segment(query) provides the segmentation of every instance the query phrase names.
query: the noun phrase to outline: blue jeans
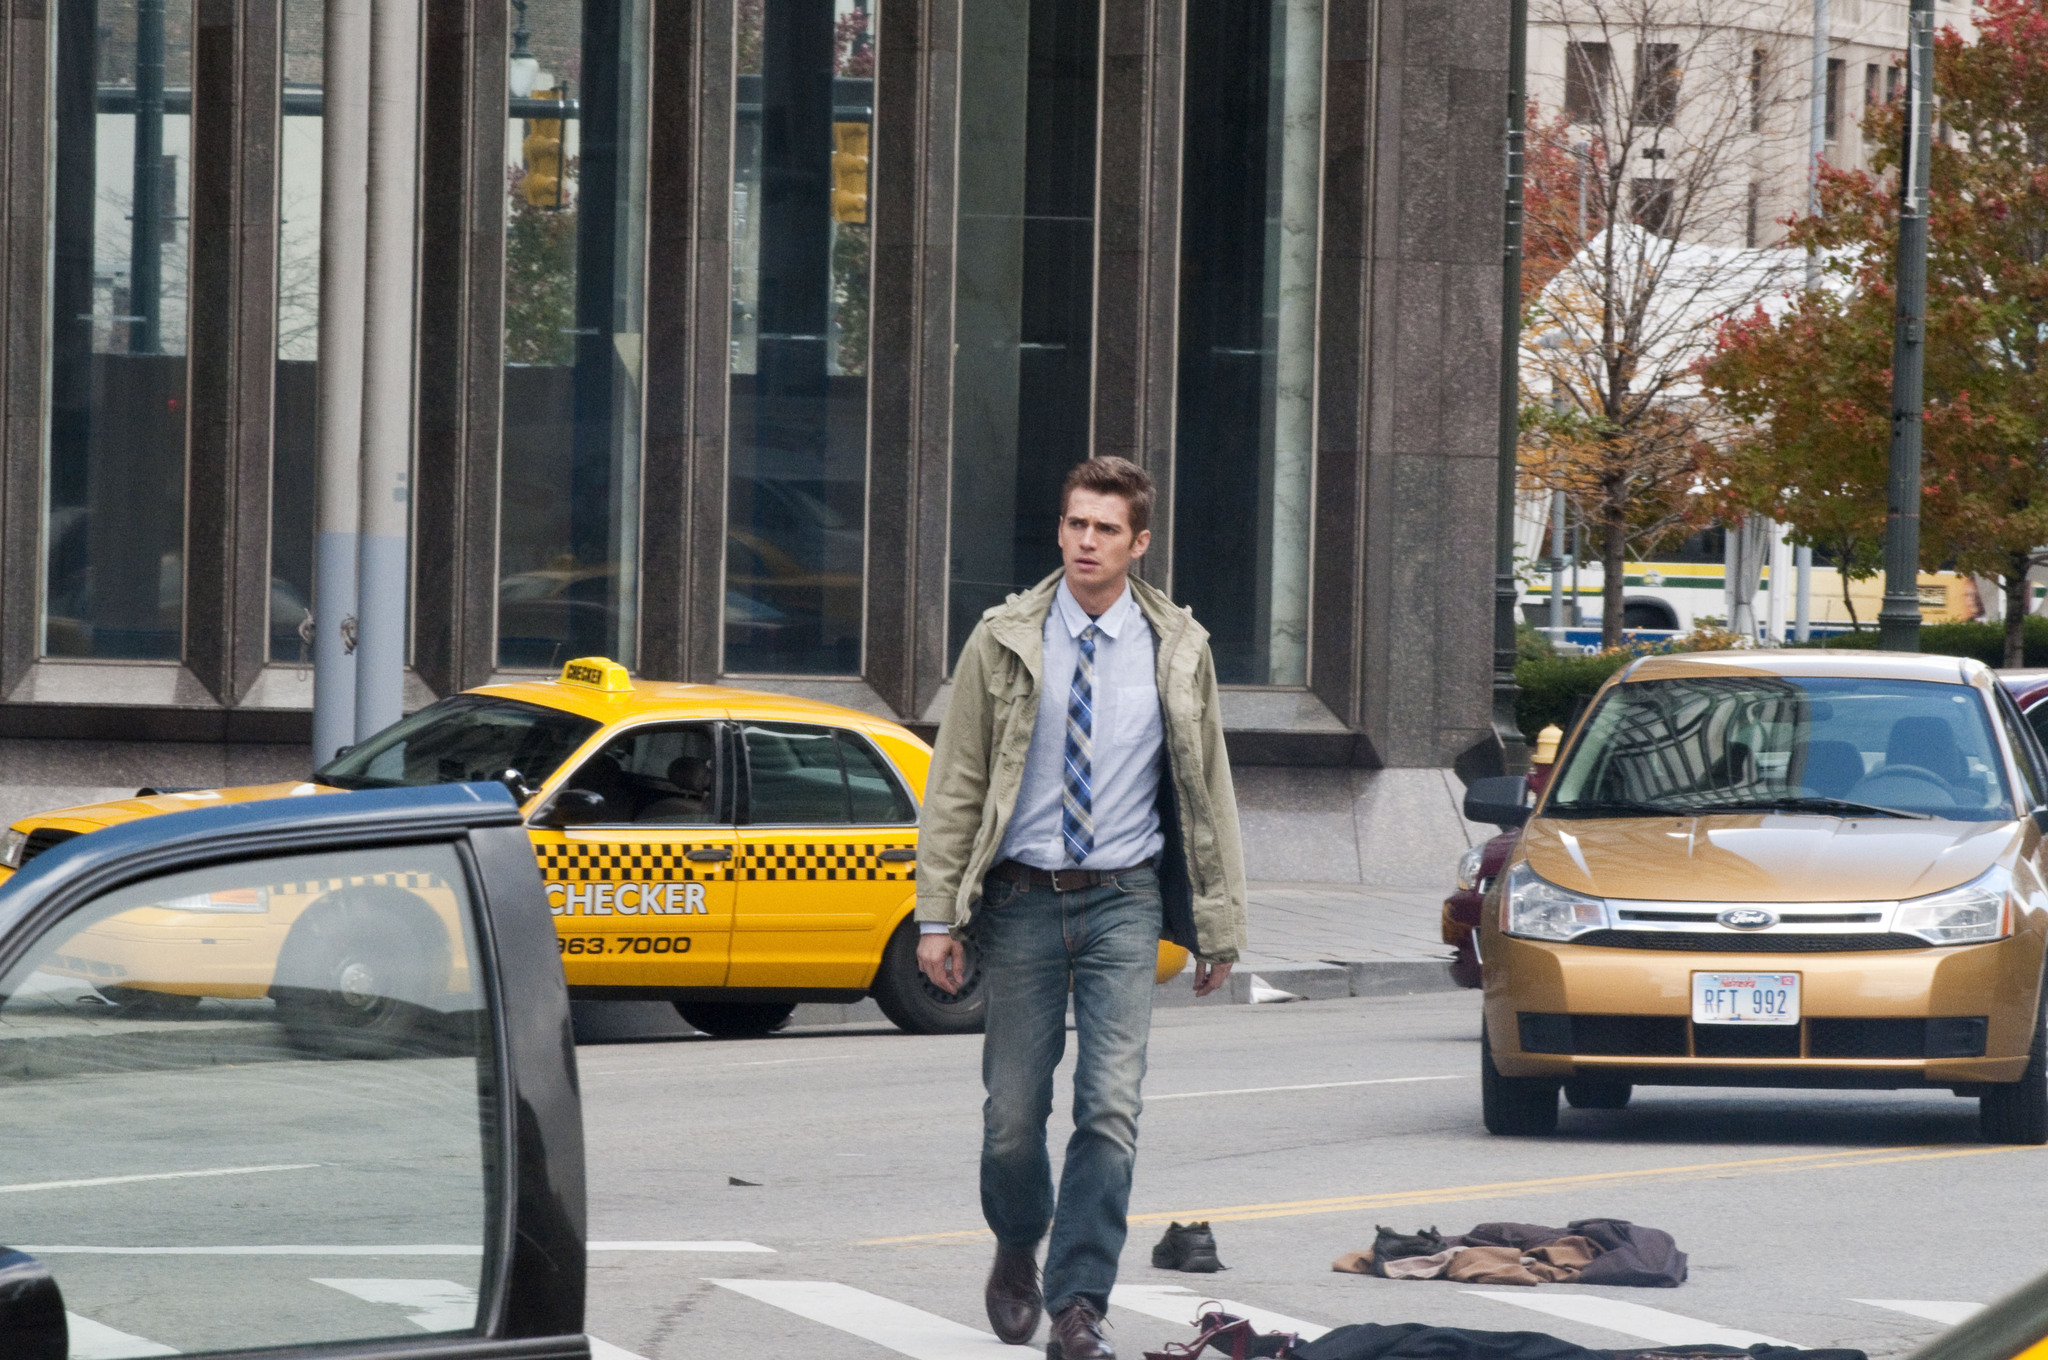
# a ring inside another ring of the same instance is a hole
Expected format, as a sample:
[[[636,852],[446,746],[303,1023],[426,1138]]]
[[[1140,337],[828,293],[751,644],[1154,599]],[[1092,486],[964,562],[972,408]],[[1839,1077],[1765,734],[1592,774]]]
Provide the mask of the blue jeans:
[[[975,934],[987,997],[983,1066],[986,1097],[980,1183],[984,1217],[1001,1244],[1029,1252],[1051,1230],[1043,1277],[1044,1298],[1054,1315],[1083,1298],[1105,1312],[1125,1238],[1162,911],[1156,872],[1136,869],[1094,888],[1067,892],[1025,887],[999,877],[988,880]],[[1070,984],[1079,1046],[1074,1079],[1074,1125],[1055,1202],[1046,1137],[1055,1069],[1064,1053]]]

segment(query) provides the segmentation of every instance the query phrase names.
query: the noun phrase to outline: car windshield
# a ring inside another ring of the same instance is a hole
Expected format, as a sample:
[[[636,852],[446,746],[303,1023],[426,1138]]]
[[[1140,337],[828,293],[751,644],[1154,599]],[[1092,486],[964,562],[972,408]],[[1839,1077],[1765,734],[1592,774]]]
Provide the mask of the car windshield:
[[[1809,812],[1843,817],[1889,815],[1973,821],[2007,820],[2016,815],[1983,698],[1970,686],[1923,681],[1730,675],[1627,682],[1612,688],[1595,709],[1556,777],[1542,813],[1547,816],[1650,816],[1725,811]]]
[[[597,722],[560,710],[492,696],[464,694],[441,700],[365,740],[314,773],[315,782],[350,790],[494,780],[508,769],[518,770],[530,786],[539,787],[567,757],[600,728]]]

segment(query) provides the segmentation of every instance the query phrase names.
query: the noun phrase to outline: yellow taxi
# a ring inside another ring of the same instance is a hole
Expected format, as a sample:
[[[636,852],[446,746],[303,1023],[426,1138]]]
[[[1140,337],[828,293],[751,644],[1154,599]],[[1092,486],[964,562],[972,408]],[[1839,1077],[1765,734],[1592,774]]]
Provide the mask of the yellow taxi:
[[[691,1026],[714,1036],[762,1035],[783,1023],[800,1001],[850,1003],[871,995],[892,1022],[913,1034],[977,1031],[985,1007],[970,945],[968,982],[953,996],[930,985],[915,966],[916,826],[930,748],[896,722],[798,697],[721,687],[639,681],[607,658],[570,661],[556,678],[481,687],[434,703],[343,753],[304,782],[218,790],[142,790],[135,798],[44,813],[16,821],[0,843],[0,878],[60,841],[135,818],[233,802],[354,790],[478,781],[502,781],[521,802],[556,926],[572,998],[669,1000]],[[158,979],[209,976],[203,995],[274,996],[286,962],[318,974],[319,989],[358,1007],[366,1030],[406,1023],[392,979],[417,967],[404,921],[378,896],[423,885],[365,881],[284,885],[245,900],[180,902],[80,941],[58,966],[121,1007],[169,1010],[198,1004],[194,986]],[[1187,953],[1161,941],[1159,980],[1181,972]],[[210,960],[204,971],[170,966],[195,950]]]
[[[1971,660],[1905,654],[1747,651],[1646,657],[1619,672],[1596,696],[1532,810],[1522,806],[1523,780],[1478,780],[1467,794],[1468,817],[1524,827],[1479,919],[1484,1017],[1481,1069],[1484,1122],[1496,1134],[1541,1134],[1556,1128],[1560,1088],[1574,1107],[1621,1108],[1637,1084],[1887,1089],[1940,1087],[1977,1100],[1987,1142],[2048,1142],[2048,1048],[2042,972],[2048,937],[2048,755],[1990,670]]]

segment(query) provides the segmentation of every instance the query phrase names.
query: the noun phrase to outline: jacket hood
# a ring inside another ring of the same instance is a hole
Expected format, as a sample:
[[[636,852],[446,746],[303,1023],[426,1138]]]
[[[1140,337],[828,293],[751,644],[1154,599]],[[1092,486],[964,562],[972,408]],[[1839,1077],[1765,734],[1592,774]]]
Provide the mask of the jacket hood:
[[[2021,828],[2014,823],[1872,818],[1851,820],[1803,814],[1747,813],[1714,815],[1600,819],[1536,818],[1523,833],[1522,848],[1530,868],[1544,879],[1571,890],[1607,898],[1667,901],[1742,902],[1892,901],[1942,891],[1970,881],[1990,868],[2015,842]]]

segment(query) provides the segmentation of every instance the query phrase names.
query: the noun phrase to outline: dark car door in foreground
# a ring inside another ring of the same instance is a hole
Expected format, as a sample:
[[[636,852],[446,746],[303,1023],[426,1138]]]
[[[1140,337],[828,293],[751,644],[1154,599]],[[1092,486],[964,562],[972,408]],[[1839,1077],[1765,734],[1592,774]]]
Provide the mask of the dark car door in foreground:
[[[532,854],[512,799],[495,786],[459,785],[252,804],[150,819],[75,840],[43,856],[0,894],[0,1243],[0,1353],[19,1360],[236,1352],[293,1356],[584,1359],[582,1135],[561,966]]]

